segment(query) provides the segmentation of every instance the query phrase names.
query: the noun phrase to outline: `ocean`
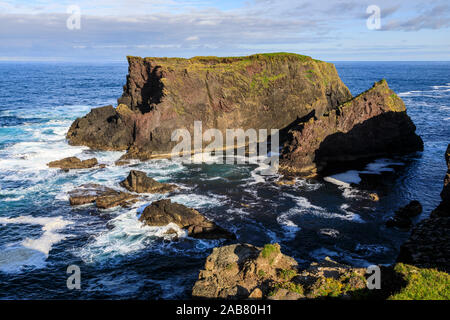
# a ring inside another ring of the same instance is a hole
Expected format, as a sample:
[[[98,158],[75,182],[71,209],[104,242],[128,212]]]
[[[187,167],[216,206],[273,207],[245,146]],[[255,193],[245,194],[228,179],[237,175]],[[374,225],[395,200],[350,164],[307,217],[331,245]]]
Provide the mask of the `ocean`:
[[[196,209],[221,226],[236,233],[237,241],[261,246],[267,243],[279,242],[284,253],[293,257],[303,266],[328,256],[337,261],[355,266],[394,263],[399,247],[408,238],[409,232],[385,228],[385,221],[399,207],[417,198],[422,204],[425,211],[415,221],[425,218],[439,202],[445,170],[444,153],[450,138],[450,62],[335,62],[339,74],[354,96],[371,87],[375,81],[385,78],[391,88],[403,99],[425,145],[424,152],[388,159],[378,159],[361,168],[354,168],[325,179],[313,180],[297,179],[294,186],[280,186],[275,183],[277,176],[263,176],[257,163],[241,165],[213,164],[186,164],[164,160],[155,160],[123,166],[113,164],[124,152],[92,151],[85,147],[68,146],[64,136],[74,119],[87,113],[91,108],[116,103],[126,79],[127,63],[25,63],[1,62],[0,70],[0,299],[176,299],[189,298],[192,287],[212,248],[229,242],[213,240],[208,241],[182,237],[177,241],[170,241],[163,227],[144,227],[137,218],[147,204],[168,195],[148,195],[131,208],[114,208],[101,211],[92,206],[73,207],[69,205],[67,192],[84,183],[93,182],[117,188],[131,169],[143,170],[157,181],[175,183],[181,188],[169,198],[174,201]],[[74,155],[82,159],[94,157],[109,165],[104,169],[63,171],[47,168],[47,162]],[[66,285],[68,265],[78,265],[81,271],[81,290],[69,290]],[[380,202],[370,201],[372,191],[380,195]]]

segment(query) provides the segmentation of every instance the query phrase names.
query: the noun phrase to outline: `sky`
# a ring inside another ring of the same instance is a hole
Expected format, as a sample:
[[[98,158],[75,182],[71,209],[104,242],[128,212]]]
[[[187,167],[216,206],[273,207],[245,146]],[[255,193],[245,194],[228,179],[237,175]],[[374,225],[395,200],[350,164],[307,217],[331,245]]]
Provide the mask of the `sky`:
[[[450,0],[425,1],[375,0],[316,0],[312,1],[296,0],[182,0],[78,0],[63,1],[35,0],[0,0],[0,61],[125,61],[127,55],[143,56],[189,57],[202,55],[227,56],[238,56],[266,52],[292,52],[327,61],[450,61]],[[374,11],[367,11],[370,5],[380,9],[379,29],[368,27],[367,22],[376,22]]]

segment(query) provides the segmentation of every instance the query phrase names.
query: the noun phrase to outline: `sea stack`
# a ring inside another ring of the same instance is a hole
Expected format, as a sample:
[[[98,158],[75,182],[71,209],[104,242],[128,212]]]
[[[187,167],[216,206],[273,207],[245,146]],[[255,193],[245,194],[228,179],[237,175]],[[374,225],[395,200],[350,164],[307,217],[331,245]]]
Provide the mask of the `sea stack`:
[[[334,65],[305,56],[287,53],[275,53],[238,57],[223,58],[215,57],[195,57],[190,59],[174,58],[150,58],[128,57],[129,72],[123,94],[118,100],[118,107],[107,106],[91,110],[86,116],[76,119],[67,133],[67,138],[72,145],[85,145],[95,149],[108,150],[128,150],[126,157],[144,160],[159,156],[167,156],[176,143],[171,141],[171,134],[175,129],[185,128],[193,135],[194,121],[201,121],[203,129],[216,128],[224,134],[226,129],[240,128],[245,130],[250,129],[278,129],[285,128],[298,118],[303,117],[313,111],[319,116],[334,109],[339,105],[352,98],[350,91],[340,79]]]

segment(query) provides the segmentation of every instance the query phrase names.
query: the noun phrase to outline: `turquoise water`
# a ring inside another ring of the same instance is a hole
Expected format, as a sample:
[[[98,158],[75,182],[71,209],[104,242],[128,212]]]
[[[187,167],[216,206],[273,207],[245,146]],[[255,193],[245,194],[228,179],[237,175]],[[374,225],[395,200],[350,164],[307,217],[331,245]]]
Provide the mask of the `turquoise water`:
[[[87,148],[69,146],[65,140],[65,134],[72,121],[95,107],[115,103],[121,93],[127,71],[127,64],[0,63],[0,299],[106,298],[119,299],[127,298],[148,299],[187,298],[205,258],[215,246],[227,243],[218,241],[205,241],[183,237],[174,243],[164,235],[164,228],[143,227],[136,217],[147,204],[166,195],[149,195],[130,209],[99,210],[91,206],[69,207],[67,192],[79,185],[88,182],[101,183],[115,188],[131,169],[142,170],[155,179],[177,184],[181,187],[170,199],[197,209],[220,225],[235,232],[239,241],[260,245],[270,242],[279,242],[285,252],[304,265],[327,255],[338,261],[358,266],[393,263],[400,245],[409,233],[384,228],[384,222],[397,207],[413,199],[421,200],[425,210],[418,219],[425,218],[438,202],[445,168],[443,155],[450,138],[450,63],[398,62],[394,63],[337,62],[336,66],[342,79],[355,96],[383,77],[406,103],[408,111],[425,143],[425,152],[394,159],[379,159],[364,168],[355,168],[325,180],[298,180],[294,186],[279,186],[274,183],[276,176],[262,176],[258,165],[189,165],[167,160],[157,160],[120,167],[112,165],[123,153],[91,151]],[[67,156],[94,157],[110,165],[105,169],[63,172],[46,167],[46,163]],[[81,291],[71,291],[66,288],[66,269],[71,263],[81,267]],[[377,192],[382,198],[376,203],[369,200],[368,192]],[[360,176],[361,171],[370,172],[372,178],[367,181]]]

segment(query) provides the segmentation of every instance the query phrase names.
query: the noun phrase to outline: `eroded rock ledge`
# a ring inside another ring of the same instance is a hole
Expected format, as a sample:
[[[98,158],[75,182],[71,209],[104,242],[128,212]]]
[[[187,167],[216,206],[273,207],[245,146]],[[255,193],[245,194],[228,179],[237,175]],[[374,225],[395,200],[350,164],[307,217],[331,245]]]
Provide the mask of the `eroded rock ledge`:
[[[296,54],[279,53],[277,54],[259,54],[246,57],[221,58],[215,57],[197,57],[189,59],[173,58],[150,58],[128,57],[129,72],[123,94],[116,109],[111,106],[93,109],[85,116],[74,121],[67,134],[67,138],[72,145],[86,145],[94,149],[111,150],[130,150],[124,158],[137,158],[142,160],[165,155],[172,150],[175,143],[171,141],[171,134],[175,129],[186,128],[193,134],[194,121],[202,121],[203,129],[215,128],[225,133],[226,129],[240,128],[245,129],[278,129],[285,128],[298,118],[306,115],[313,110],[318,116],[333,109],[352,97],[348,89],[340,80],[334,65]]]
[[[312,175],[322,172],[331,166],[353,161],[397,154],[403,154],[423,150],[423,143],[420,137],[415,134],[415,126],[407,114],[404,103],[388,86],[387,81],[383,80],[374,84],[372,88],[323,115],[318,115],[313,112],[298,121],[289,132],[287,141],[284,145],[280,161],[280,169],[285,173],[297,175]]]

